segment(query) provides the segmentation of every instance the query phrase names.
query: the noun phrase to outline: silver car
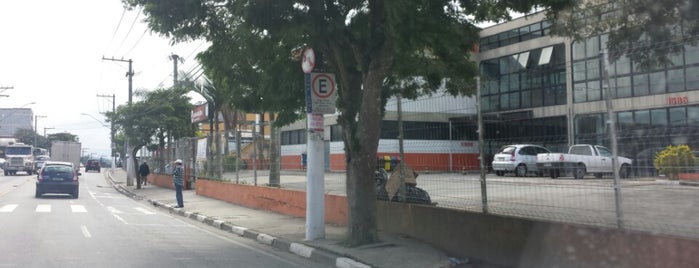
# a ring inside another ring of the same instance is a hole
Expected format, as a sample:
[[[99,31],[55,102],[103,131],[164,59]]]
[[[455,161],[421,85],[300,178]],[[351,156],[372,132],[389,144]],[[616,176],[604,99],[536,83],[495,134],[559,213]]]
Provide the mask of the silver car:
[[[549,150],[541,146],[530,144],[517,144],[513,145],[508,145],[501,148],[494,156],[492,164],[493,169],[498,176],[503,176],[505,173],[512,172],[519,177],[524,177],[530,172],[536,173],[537,175],[541,176],[538,171],[536,164],[537,154],[544,153],[550,153]]]

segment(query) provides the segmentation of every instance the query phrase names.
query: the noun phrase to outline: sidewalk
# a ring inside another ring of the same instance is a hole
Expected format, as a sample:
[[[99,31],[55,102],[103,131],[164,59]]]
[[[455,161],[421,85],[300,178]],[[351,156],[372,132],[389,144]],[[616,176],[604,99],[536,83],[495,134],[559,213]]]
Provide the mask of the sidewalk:
[[[472,265],[460,266],[452,266],[447,255],[427,244],[396,235],[379,232],[382,243],[349,249],[340,244],[346,233],[346,226],[325,225],[325,238],[313,241],[305,241],[305,219],[293,217],[266,211],[247,208],[219,200],[197,195],[193,190],[182,191],[185,207],[181,209],[173,208],[176,204],[174,190],[151,185],[144,186],[140,189],[126,185],[126,172],[121,169],[110,169],[107,173],[107,179],[117,190],[133,198],[146,200],[158,208],[205,223],[213,227],[232,232],[284,251],[315,260],[331,267],[382,267],[386,268],[401,267],[437,268],[444,267],[477,267]]]

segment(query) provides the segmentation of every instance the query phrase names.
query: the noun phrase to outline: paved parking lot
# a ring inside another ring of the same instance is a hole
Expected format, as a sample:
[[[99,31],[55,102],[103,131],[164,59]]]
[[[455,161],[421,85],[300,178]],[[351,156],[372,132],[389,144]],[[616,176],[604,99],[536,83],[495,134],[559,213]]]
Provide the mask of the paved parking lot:
[[[627,229],[699,238],[699,187],[680,185],[678,181],[670,181],[662,177],[652,177],[634,178],[621,180],[620,195],[621,211],[617,213],[613,181],[610,176],[599,179],[589,176],[582,180],[575,180],[571,178],[523,177],[504,176],[500,177],[490,174],[486,175],[487,197],[485,205],[482,196],[480,175],[476,173],[463,174],[459,173],[422,173],[417,180],[417,186],[427,191],[433,200],[439,206],[483,213],[484,204],[488,209],[488,213],[542,220],[611,227],[616,227],[620,222]],[[325,176],[325,190],[326,194],[345,195],[345,173],[327,172]],[[283,188],[305,190],[306,174],[300,171],[282,171],[281,184]],[[255,179],[253,171],[245,170],[238,175],[241,183],[264,185],[268,183],[268,171],[258,171]],[[235,173],[227,174],[223,176],[235,182]],[[616,215],[622,215],[619,221]]]

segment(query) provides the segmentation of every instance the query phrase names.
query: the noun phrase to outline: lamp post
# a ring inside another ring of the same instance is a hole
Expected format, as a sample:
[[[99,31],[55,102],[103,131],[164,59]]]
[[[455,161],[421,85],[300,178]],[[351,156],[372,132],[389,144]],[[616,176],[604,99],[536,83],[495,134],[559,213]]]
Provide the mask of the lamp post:
[[[47,138],[46,133],[47,130],[50,129],[55,129],[55,127],[45,127],[43,128],[44,130],[43,134],[44,138]]]
[[[46,118],[46,116],[40,115],[35,115],[34,126],[34,132],[35,130],[34,136],[34,140],[33,145],[34,147],[38,147],[37,144],[37,140],[38,132],[37,123],[39,118]]]

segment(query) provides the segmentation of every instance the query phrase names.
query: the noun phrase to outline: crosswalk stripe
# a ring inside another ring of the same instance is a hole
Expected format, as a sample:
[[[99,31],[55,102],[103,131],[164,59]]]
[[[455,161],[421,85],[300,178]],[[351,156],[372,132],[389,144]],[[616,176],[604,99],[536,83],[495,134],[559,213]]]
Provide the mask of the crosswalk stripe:
[[[38,204],[35,211],[38,212],[51,212],[51,205],[45,204],[40,204],[39,206]]]
[[[10,205],[5,205],[0,208],[0,212],[7,213],[7,212],[11,212],[16,208],[19,206],[16,204],[8,204]]]
[[[75,213],[85,213],[87,212],[86,208],[82,205],[71,205],[71,211]]]

